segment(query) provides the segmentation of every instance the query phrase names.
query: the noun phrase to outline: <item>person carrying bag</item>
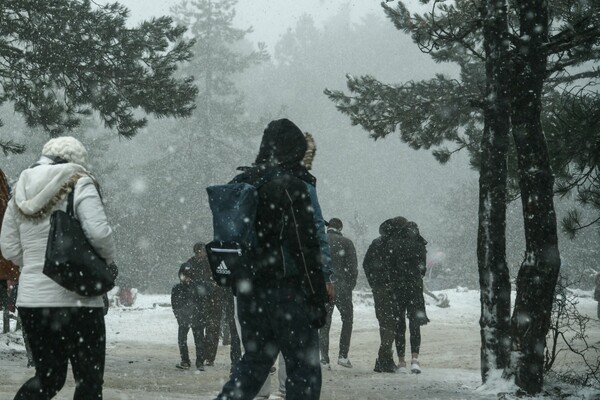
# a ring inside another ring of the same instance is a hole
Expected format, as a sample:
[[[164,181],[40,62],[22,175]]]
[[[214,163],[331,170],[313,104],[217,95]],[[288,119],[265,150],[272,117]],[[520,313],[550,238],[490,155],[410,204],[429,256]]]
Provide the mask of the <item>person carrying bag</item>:
[[[24,330],[28,337],[35,362],[35,376],[24,383],[15,396],[15,400],[52,399],[64,385],[70,361],[77,384],[74,395],[75,400],[102,398],[102,390],[106,341],[102,294],[107,287],[101,287],[97,296],[92,292],[83,295],[62,286],[43,273],[51,227],[51,217],[56,210],[67,211],[69,194],[72,193],[72,213],[86,240],[106,266],[113,264],[115,257],[115,247],[112,230],[107,220],[103,203],[94,181],[86,168],[87,151],[79,141],[72,137],[58,137],[47,142],[42,149],[42,156],[36,164],[21,173],[5,215],[0,234],[0,249],[4,257],[19,266],[20,272],[17,306]]]
[[[99,255],[87,239],[81,225],[75,216],[73,207],[74,197],[74,192],[72,189],[68,196],[66,212],[58,209],[52,213],[50,220],[50,226],[43,270],[44,274],[68,290],[73,291],[83,296],[94,296],[103,295],[115,286],[115,280],[119,271],[114,263],[109,264]]]

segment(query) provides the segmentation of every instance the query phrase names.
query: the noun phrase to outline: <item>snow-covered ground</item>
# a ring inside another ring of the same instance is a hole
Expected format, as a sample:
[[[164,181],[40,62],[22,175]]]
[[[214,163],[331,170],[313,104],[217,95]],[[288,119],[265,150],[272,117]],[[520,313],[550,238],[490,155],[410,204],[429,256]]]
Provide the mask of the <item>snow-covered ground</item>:
[[[497,399],[500,393],[514,392],[514,386],[498,378],[482,387],[480,378],[479,361],[480,342],[478,321],[480,310],[478,291],[456,289],[443,291],[450,300],[450,308],[440,308],[431,303],[426,307],[431,322],[422,329],[421,361],[423,373],[419,375],[379,374],[372,371],[379,343],[378,325],[368,293],[356,292],[354,297],[355,309],[354,326],[350,355],[354,368],[348,369],[332,364],[332,369],[323,371],[322,399]],[[177,370],[174,366],[179,361],[177,346],[177,324],[170,308],[168,295],[139,295],[133,307],[112,307],[107,316],[107,355],[104,396],[106,400],[155,399],[213,399],[227,378],[229,370],[229,347],[220,345],[215,367],[203,372]],[[33,374],[33,370],[26,368],[25,352],[19,330],[15,332],[14,321],[10,333],[0,336],[0,400],[12,399],[19,386]],[[548,391],[560,390],[562,398],[581,399],[600,399],[600,392],[587,389],[571,388],[548,381]],[[591,292],[579,292],[580,298],[579,308],[582,313],[595,317],[597,303],[591,298]],[[330,357],[335,361],[341,322],[336,310],[332,326]],[[588,327],[589,340],[593,343],[600,342],[600,322],[594,319]],[[65,387],[55,399],[72,399],[74,382],[70,374]],[[277,393],[277,379],[273,379],[273,394]],[[194,350],[193,341],[190,334],[189,342],[192,355]]]

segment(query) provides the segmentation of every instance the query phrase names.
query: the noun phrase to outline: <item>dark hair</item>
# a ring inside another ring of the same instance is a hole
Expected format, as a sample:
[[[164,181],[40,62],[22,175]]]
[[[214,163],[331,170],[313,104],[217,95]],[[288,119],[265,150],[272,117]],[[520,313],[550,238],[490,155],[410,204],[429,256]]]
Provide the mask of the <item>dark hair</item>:
[[[341,231],[343,229],[343,225],[342,221],[338,218],[331,218],[328,223],[328,227]]]
[[[198,242],[194,244],[193,249],[194,253],[196,253],[201,250],[204,250],[205,246],[206,245],[202,242]]]

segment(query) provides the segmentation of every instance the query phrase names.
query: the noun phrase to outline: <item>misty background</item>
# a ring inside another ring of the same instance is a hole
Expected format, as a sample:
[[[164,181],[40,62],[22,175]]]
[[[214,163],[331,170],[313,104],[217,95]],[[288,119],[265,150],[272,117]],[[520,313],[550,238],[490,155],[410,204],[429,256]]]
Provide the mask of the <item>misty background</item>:
[[[251,164],[257,152],[263,128],[271,119],[288,118],[315,137],[317,151],[312,173],[318,178],[317,189],[325,218],[339,217],[344,223],[343,233],[356,243],[360,265],[369,243],[378,236],[378,227],[386,219],[401,215],[417,223],[428,243],[428,256],[443,265],[437,289],[461,286],[476,288],[478,284],[476,249],[478,189],[478,173],[470,168],[467,154],[458,153],[445,165],[439,164],[429,151],[411,149],[396,136],[374,142],[362,128],[351,126],[348,118],[339,113],[323,93],[323,89],[345,89],[347,75],[374,75],[382,82],[396,83],[431,78],[435,73],[456,74],[454,66],[436,64],[386,19],[377,1],[321,1],[285,2],[270,0],[242,0],[235,7],[234,26],[241,29],[254,28],[244,38],[228,45],[233,53],[247,55],[257,52],[268,56],[250,64],[241,71],[228,74],[235,91],[223,96],[210,107],[202,83],[207,71],[219,68],[202,58],[204,53],[196,52],[196,59],[181,68],[198,79],[200,90],[197,109],[190,119],[151,119],[147,127],[131,140],[119,138],[115,132],[105,129],[98,119],[91,117],[71,134],[84,142],[90,154],[90,168],[102,186],[110,220],[116,234],[122,283],[153,293],[167,293],[177,278],[178,266],[191,256],[194,242],[211,240],[213,226],[204,187],[226,182],[236,174],[236,167]],[[0,109],[5,125],[0,134],[29,146],[26,154],[1,157],[2,168],[14,184],[20,171],[36,161],[48,136],[40,130],[28,128],[21,117],[8,106]],[[591,269],[597,269],[598,233],[590,228],[571,241],[562,232],[559,240],[564,272],[582,288],[589,289],[593,283],[581,279]],[[509,204],[507,219],[507,260],[514,277],[522,260],[524,245],[520,200]],[[174,14],[170,10],[180,2],[162,0],[126,0],[120,2],[131,9],[131,24],[159,15],[172,15],[181,22],[187,16]],[[556,201],[558,221],[572,204],[569,198]],[[226,116],[217,121],[215,115]]]

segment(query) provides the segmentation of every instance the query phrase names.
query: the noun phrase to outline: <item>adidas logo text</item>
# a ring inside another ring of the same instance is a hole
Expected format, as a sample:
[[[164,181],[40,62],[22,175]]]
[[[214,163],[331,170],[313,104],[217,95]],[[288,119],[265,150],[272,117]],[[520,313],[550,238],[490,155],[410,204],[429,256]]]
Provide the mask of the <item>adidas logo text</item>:
[[[221,261],[221,262],[217,268],[216,271],[218,274],[226,275],[230,275],[231,273],[231,272],[227,267],[224,261]]]

